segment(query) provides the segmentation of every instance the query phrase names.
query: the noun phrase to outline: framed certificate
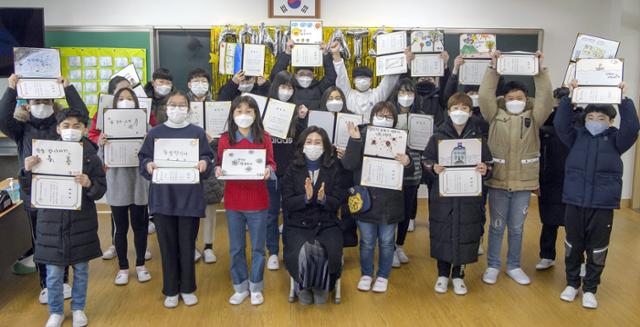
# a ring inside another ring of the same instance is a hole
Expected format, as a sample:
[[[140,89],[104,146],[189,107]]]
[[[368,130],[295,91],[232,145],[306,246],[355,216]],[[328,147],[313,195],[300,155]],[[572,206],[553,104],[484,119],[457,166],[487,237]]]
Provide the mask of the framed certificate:
[[[407,64],[406,57],[404,53],[400,53],[396,54],[380,56],[376,57],[376,76],[392,75],[397,74],[402,74],[407,72]],[[378,38],[383,35],[382,33]]]
[[[271,135],[282,139],[286,139],[288,135],[293,117],[295,113],[296,105],[292,103],[284,102],[274,99],[270,99],[267,105],[263,120],[264,129]]]
[[[468,34],[461,34],[459,38],[460,52],[461,55],[466,58],[489,58],[492,52],[497,49],[496,38],[496,34],[485,34],[472,33]]]
[[[336,147],[344,149],[346,148],[350,137],[347,126],[347,123],[350,122],[357,126],[363,123],[363,119],[361,115],[341,113],[337,113],[335,128],[335,135],[333,139],[333,142]]]
[[[398,154],[403,154],[406,152],[407,144],[407,131],[397,129],[369,126],[367,129],[364,150],[364,156],[371,156],[389,158],[393,159]]]
[[[153,171],[152,179],[152,183],[157,184],[198,184],[200,181],[200,176],[198,168],[158,168]]]
[[[503,53],[497,61],[497,72],[502,75],[527,76],[533,76],[539,74],[539,58],[533,53]]]
[[[333,143],[333,139],[335,123],[335,114],[332,112],[321,111],[315,110],[310,110],[308,120],[307,126],[316,126],[323,129],[327,132],[330,142]]]
[[[47,79],[25,78],[19,78],[16,89],[19,99],[56,99],[65,98],[65,94],[63,84],[56,79]]]
[[[620,59],[578,59],[575,65],[575,78],[580,86],[613,86],[618,87],[623,80],[624,62]]]
[[[188,113],[187,121],[192,124],[198,126],[204,129],[205,127],[205,115],[204,102],[197,102],[193,101],[195,102],[190,102],[190,109]]]
[[[440,56],[440,54],[416,54],[414,58],[411,63],[411,77],[430,76],[444,76],[444,60]]]
[[[487,69],[491,64],[491,60],[465,60],[463,64],[460,67],[459,83],[465,85],[480,85],[481,82]]]
[[[139,167],[138,153],[143,143],[144,139],[127,139],[119,140],[109,140],[104,146],[104,164],[108,167]]]
[[[385,33],[379,34],[376,39],[376,54],[379,56],[388,54],[399,53],[403,53],[407,45],[407,35],[405,31],[397,31],[399,32]]]
[[[293,1],[289,0],[269,0],[269,18],[320,18],[320,0],[297,0]]]
[[[439,192],[441,197],[453,197],[476,196],[482,195],[482,176],[475,169],[475,167],[466,167],[464,168],[445,168],[445,170],[438,175],[439,181]]]
[[[384,159],[368,157],[363,157],[361,181],[360,184],[364,186],[388,189],[397,190],[402,190],[404,167],[398,161],[391,159]]]
[[[34,175],[32,178],[31,203],[34,208],[42,208],[66,210],[80,210],[82,202],[82,186],[76,182],[74,177],[66,176]]]
[[[161,168],[195,168],[199,160],[199,139],[173,138],[157,138],[154,143],[154,163]]]
[[[108,139],[117,138],[143,138],[147,131],[147,124],[146,120],[147,114],[145,109],[107,109],[104,113],[104,125],[103,132]]]
[[[321,44],[323,41],[323,26],[322,21],[318,20],[292,20],[290,23],[290,28],[291,40],[296,44]]]
[[[296,44],[292,49],[291,63],[293,67],[319,67],[323,66],[323,56],[322,51],[319,45],[313,44]]]
[[[205,130],[211,137],[218,138],[225,132],[226,132],[228,127],[227,125],[231,103],[230,101],[217,101],[215,102],[205,102]]]
[[[266,163],[266,150],[262,149],[224,149],[223,154],[222,163],[221,167],[222,175],[219,179],[224,180],[263,180],[265,175]]]
[[[482,144],[481,139],[449,139],[447,140],[442,140],[438,141],[438,163],[443,166],[474,166],[482,162]]]
[[[409,114],[408,119],[408,148],[415,150],[424,151],[433,133],[434,119],[432,115],[414,114]]]
[[[605,59],[612,59],[616,57],[621,42],[606,39],[586,34],[579,33],[576,40],[573,50],[572,49],[571,61],[575,61],[578,59],[590,58]]]
[[[32,172],[35,174],[44,174],[74,176],[83,172],[83,144],[80,142],[70,142],[62,141],[42,140],[34,139],[32,142],[32,155],[37,155],[42,161],[33,167]]]
[[[622,99],[622,91],[619,87],[583,86],[579,86],[573,90],[572,98],[572,103],[577,104],[620,104]]]
[[[245,76],[264,76],[265,56],[265,46],[261,44],[244,44],[243,49],[243,54],[242,69],[245,73]]]

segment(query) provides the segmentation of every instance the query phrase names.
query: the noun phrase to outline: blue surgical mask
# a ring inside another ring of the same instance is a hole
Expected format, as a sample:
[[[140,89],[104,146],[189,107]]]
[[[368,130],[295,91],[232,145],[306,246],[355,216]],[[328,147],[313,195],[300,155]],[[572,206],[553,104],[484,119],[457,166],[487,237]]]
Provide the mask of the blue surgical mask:
[[[598,135],[605,131],[609,128],[609,124],[607,122],[597,121],[586,121],[585,126],[586,129],[594,136]]]

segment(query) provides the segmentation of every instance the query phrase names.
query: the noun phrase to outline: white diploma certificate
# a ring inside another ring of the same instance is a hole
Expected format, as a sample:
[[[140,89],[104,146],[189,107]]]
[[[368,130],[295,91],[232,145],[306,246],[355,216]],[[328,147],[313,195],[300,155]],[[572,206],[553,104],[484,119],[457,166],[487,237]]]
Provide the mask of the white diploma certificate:
[[[129,139],[119,140],[110,140],[103,146],[104,156],[104,164],[108,167],[138,167],[139,165],[138,153],[143,143],[144,139]]]
[[[140,84],[140,79],[138,75],[134,65],[130,64],[112,76],[110,79],[112,79],[117,76],[120,76],[128,80],[131,85],[131,87],[134,87]]]
[[[434,120],[432,115],[414,114],[409,114],[408,121],[408,126],[409,130],[408,137],[408,148],[415,150],[424,151],[433,133]]]
[[[82,202],[82,186],[76,182],[74,177],[60,176],[50,176],[34,175],[32,178],[31,202],[33,207],[38,208],[42,208],[66,210],[80,210]]]
[[[231,103],[230,101],[221,101],[217,102],[205,102],[205,130],[211,137],[218,138],[226,131],[228,127],[227,125]]]
[[[568,87],[571,83],[572,81],[575,77],[576,63],[574,62],[570,62],[567,67],[563,81],[563,86]]]
[[[459,83],[465,85],[480,85],[481,82],[487,69],[491,64],[491,60],[465,60],[463,64],[460,67]]]
[[[266,163],[266,150],[262,149],[224,149],[221,168],[222,176],[218,179],[225,180],[263,180],[265,175]]]
[[[333,112],[319,111],[315,110],[311,110],[308,114],[309,115],[308,122],[307,126],[316,126],[325,130],[331,142],[333,142],[333,138],[335,123],[335,115]]]
[[[154,143],[154,163],[161,168],[196,168],[199,160],[199,139],[171,138],[157,138]]]
[[[153,184],[198,184],[200,180],[199,170],[196,168],[158,168],[153,171],[152,180]]]
[[[361,185],[365,186],[396,190],[401,190],[403,181],[404,167],[398,161],[391,159],[383,159],[368,157],[364,157],[362,165]]]
[[[265,46],[260,44],[244,44],[243,49],[243,70],[246,76],[264,76],[265,54]]]
[[[538,74],[539,70],[539,59],[534,53],[504,53],[497,61],[497,72],[502,75],[527,76],[533,76]]]
[[[59,50],[50,48],[38,48],[16,47],[13,48],[14,62],[14,73],[18,76],[25,78],[43,78],[56,79],[61,75]]]
[[[297,44],[292,48],[291,63],[292,67],[319,67],[323,65],[323,58],[322,51],[320,45],[312,44]]]
[[[18,98],[23,99],[57,99],[64,98],[65,94],[63,84],[57,81],[57,79],[44,79],[24,78],[20,78],[18,81],[16,89],[17,89]]]
[[[622,91],[619,87],[615,87],[585,86],[579,86],[573,90],[572,99],[572,103],[577,104],[620,104],[622,99]]]
[[[95,115],[98,115],[96,121],[97,129],[102,131],[104,128],[104,111],[108,108],[113,107],[113,100],[114,96],[107,94],[100,94],[99,98],[98,107]],[[149,110],[147,116],[151,115]]]
[[[407,46],[407,35],[405,31],[401,31],[397,32],[379,34],[376,38],[376,53],[378,56],[387,54],[396,53],[402,53]]]
[[[618,87],[623,80],[623,75],[624,65],[622,59],[579,59],[575,65],[575,78],[580,86],[613,86]]]
[[[376,76],[390,75],[397,74],[402,74],[407,72],[407,64],[406,57],[404,53],[395,54],[376,57]]]
[[[406,152],[407,142],[407,131],[397,129],[369,126],[366,132],[366,138],[364,148],[364,155],[367,156],[383,157],[392,159],[398,154],[403,154]]]
[[[444,76],[444,60],[440,56],[440,54],[416,54],[414,58],[411,63],[411,77],[430,76]]]
[[[589,58],[610,59],[615,58],[619,48],[620,42],[610,40],[590,35],[579,33],[578,35],[572,52],[571,61],[574,61],[581,58]]]
[[[282,139],[286,139],[290,129],[291,122],[295,112],[296,104],[284,102],[274,99],[270,99],[267,105],[266,111],[263,120],[264,129],[271,135]]]
[[[104,127],[102,131],[108,139],[117,138],[143,138],[147,131],[146,110],[142,109],[106,109],[104,112]]]
[[[32,172],[35,174],[42,174],[61,175],[74,176],[82,173],[83,163],[83,144],[79,142],[53,141],[51,140],[40,140],[34,139],[32,142],[32,155],[37,155],[41,161],[33,167]]]
[[[188,113],[187,120],[188,122],[192,124],[200,127],[204,129],[205,125],[205,123],[204,102],[190,102],[190,109]]]
[[[356,127],[363,123],[363,119],[361,115],[341,113],[337,113],[335,129],[334,145],[339,148],[344,149],[346,148],[350,137],[347,126],[347,122],[352,122]]]
[[[438,141],[438,164],[444,166],[474,166],[482,162],[482,144],[481,139],[448,139]]]
[[[445,197],[479,196],[482,194],[482,176],[475,169],[475,167],[466,167],[464,168],[445,168],[445,170],[438,175],[439,181],[439,190],[440,196]]]

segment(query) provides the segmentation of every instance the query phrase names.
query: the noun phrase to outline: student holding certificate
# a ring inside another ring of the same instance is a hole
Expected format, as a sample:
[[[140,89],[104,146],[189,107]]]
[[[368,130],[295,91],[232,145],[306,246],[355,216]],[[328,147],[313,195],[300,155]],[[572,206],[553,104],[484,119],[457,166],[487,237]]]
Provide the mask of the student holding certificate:
[[[437,128],[444,120],[444,113],[446,110],[447,99],[444,95],[444,86],[446,85],[450,75],[450,69],[447,67],[449,58],[448,52],[444,51],[439,54],[444,63],[444,75],[440,77],[428,76],[423,76],[415,78],[412,78],[415,83],[414,104],[418,113],[422,113],[434,116],[434,123]],[[411,72],[409,71],[401,76],[401,78],[410,78]],[[410,52],[409,55],[410,61],[414,60],[415,55]]]
[[[234,75],[219,91],[217,101],[233,101],[236,97],[246,93],[250,93],[262,96],[267,96],[268,94],[271,83],[262,76],[258,77],[252,76],[245,76],[244,71],[240,71]]]
[[[358,284],[358,289],[362,291],[386,292],[388,287],[388,281],[391,271],[395,249],[394,244],[395,231],[398,223],[404,220],[404,200],[402,191],[376,187],[367,187],[371,200],[371,207],[366,211],[353,214],[360,230],[360,253],[361,277]],[[358,127],[349,122],[349,132],[351,136],[342,161],[344,168],[353,172],[353,178],[356,185],[361,184],[364,152],[367,127]],[[370,122],[371,126],[391,128],[397,123],[397,116],[394,105],[389,102],[380,102],[373,107]],[[404,175],[414,173],[414,165],[407,153],[397,153],[394,159],[402,166]],[[376,244],[379,245],[380,251],[379,255],[377,277],[372,289],[374,270],[374,255]],[[401,179],[402,175],[395,177]]]
[[[58,139],[68,142],[83,142],[82,172],[74,177],[75,182],[82,187],[81,210],[51,209],[38,209],[36,233],[37,237],[34,259],[36,263],[46,265],[47,274],[46,285],[48,291],[49,319],[46,326],[60,326],[64,320],[64,291],[63,283],[66,266],[72,266],[74,271],[71,308],[74,326],[84,326],[89,323],[84,312],[86,302],[89,271],[89,261],[101,256],[100,243],[98,236],[98,217],[95,202],[105,194],[107,186],[102,164],[97,154],[97,146],[83,136],[87,131],[88,116],[85,110],[72,108],[63,110],[56,115]],[[32,170],[47,158],[36,155],[25,157],[24,167],[20,177],[20,183],[25,194],[30,195],[32,188]],[[54,193],[42,197],[55,197]],[[57,191],[52,188],[50,192]]]
[[[522,286],[530,283],[530,279],[520,267],[520,259],[524,222],[529,205],[531,192],[539,188],[539,130],[550,114],[553,107],[552,88],[547,69],[540,69],[538,74],[533,77],[535,85],[535,98],[527,98],[527,87],[521,82],[513,81],[506,83],[503,89],[505,96],[495,97],[500,76],[495,69],[500,51],[492,53],[492,66],[487,69],[480,87],[479,100],[482,116],[490,123],[489,140],[489,147],[494,158],[493,175],[486,183],[489,188],[489,199],[491,218],[487,259],[488,267],[483,276],[483,281],[488,284],[496,284],[501,266],[501,250],[505,227],[508,228],[509,236],[506,274]],[[542,67],[543,54],[538,52],[539,62]]]
[[[472,104],[471,98],[464,93],[459,92],[450,97],[448,103],[448,117],[443,124],[435,131],[428,144],[422,157],[425,173],[434,176],[434,183],[429,189],[429,228],[431,257],[437,259],[438,277],[434,288],[437,293],[447,293],[449,278],[452,278],[454,294],[461,295],[468,293],[464,280],[464,265],[477,262],[482,226],[482,209],[483,205],[481,196],[443,196],[439,179],[437,175],[444,173],[447,169],[439,161],[439,144],[442,140],[459,139],[481,139],[481,161],[474,167],[469,167],[479,173],[484,178],[490,177],[492,157],[479,125],[474,120],[470,120]]]
[[[263,160],[264,172],[256,172],[263,179],[245,180],[226,180],[224,195],[224,204],[226,211],[230,245],[231,271],[232,282],[235,293],[230,297],[229,302],[234,305],[239,305],[250,295],[252,305],[261,305],[264,301],[263,291],[264,287],[263,277],[265,261],[265,248],[269,202],[269,196],[266,183],[276,173],[276,164],[273,158],[273,146],[269,134],[264,131],[261,124],[259,108],[255,100],[249,96],[239,96],[232,102],[229,114],[228,131],[221,136],[218,147],[218,159],[215,170],[216,177],[223,177],[222,160],[225,151],[253,149],[264,150],[266,154]],[[246,234],[245,225],[249,230],[251,245],[251,269],[249,274],[245,249],[246,245]]]
[[[208,72],[201,68],[197,68],[189,72],[187,79],[187,86],[188,88],[187,95],[192,102],[197,102],[212,101],[211,88],[211,77]]]
[[[180,296],[186,306],[196,305],[198,300],[195,294],[196,287],[194,255],[195,249],[195,241],[199,227],[200,217],[204,217],[206,205],[204,198],[203,183],[189,184],[154,183],[149,188],[149,213],[154,216],[161,253],[163,278],[163,293],[166,297],[164,303],[165,307],[172,308],[178,306]],[[149,131],[138,154],[139,162],[139,172],[148,180],[152,180],[155,170],[160,169],[154,160],[156,142],[160,140],[173,139],[188,139],[196,141],[198,149],[196,167],[199,174],[199,180],[207,179],[212,170],[212,163],[214,156],[203,129],[187,122],[187,117],[190,106],[189,100],[185,94],[180,91],[175,91],[167,95],[167,112],[168,120],[164,123],[155,127]],[[183,149],[176,149],[178,154]]]
[[[55,140],[59,138],[56,128],[56,121],[55,114],[64,109],[52,99],[30,99],[26,105],[17,106],[17,93],[16,88],[20,77],[14,74],[8,78],[8,87],[0,101],[0,131],[17,144],[18,162],[20,167],[24,167],[24,158],[31,156],[32,144],[33,139]],[[83,112],[88,116],[88,110],[77,90],[66,79],[60,78],[59,82],[63,84],[67,102],[71,108],[77,109]],[[31,209],[30,196],[21,191],[20,198],[24,203],[24,207],[31,221],[33,243],[37,241],[37,225],[38,215],[36,210]],[[46,270],[44,265],[36,265],[40,280],[40,290],[39,301],[43,304],[47,303]],[[19,261],[32,255],[35,249],[30,249],[11,268],[15,271],[21,273],[30,273],[29,269]],[[71,298],[71,289],[67,282],[67,277],[65,277],[65,298]]]
[[[158,68],[153,72],[152,79],[154,79],[145,85],[144,89],[148,97],[152,99],[151,113],[154,114],[158,124],[161,124],[167,121],[168,117],[167,116],[166,109],[167,95],[174,90],[173,78],[169,70],[165,68]]]

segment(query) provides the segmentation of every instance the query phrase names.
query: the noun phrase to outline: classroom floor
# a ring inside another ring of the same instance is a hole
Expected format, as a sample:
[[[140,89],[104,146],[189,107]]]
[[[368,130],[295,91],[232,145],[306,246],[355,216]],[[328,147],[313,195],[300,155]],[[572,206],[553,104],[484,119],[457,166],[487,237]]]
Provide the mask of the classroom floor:
[[[289,276],[282,264],[279,271],[265,271],[265,303],[257,307],[250,305],[248,298],[243,305],[233,306],[226,301],[233,292],[230,280],[227,231],[223,212],[218,214],[215,245],[218,262],[214,264],[196,263],[199,305],[187,307],[182,304],[176,309],[163,308],[161,265],[156,235],[149,236],[153,259],[146,263],[154,279],[144,284],[138,283],[133,271],[128,286],[115,286],[113,282],[117,269],[117,260],[105,261],[99,258],[91,262],[90,281],[86,311],[91,326],[341,326],[612,326],[640,326],[640,243],[640,214],[628,209],[616,211],[607,264],[598,294],[599,309],[591,310],[581,308],[581,298],[572,303],[561,302],[559,295],[565,285],[563,254],[564,230],[560,231],[557,244],[560,261],[548,271],[538,272],[534,268],[538,258],[539,215],[534,198],[526,223],[522,265],[533,281],[530,286],[519,286],[502,272],[496,285],[487,285],[480,280],[486,265],[486,256],[481,256],[478,263],[467,266],[465,279],[469,292],[466,296],[456,296],[452,292],[442,295],[432,291],[437,276],[436,263],[429,255],[425,199],[420,201],[416,232],[409,233],[405,249],[412,262],[392,271],[388,293],[380,294],[359,292],[355,287],[360,276],[357,247],[345,249],[345,265],[342,283],[342,304],[307,306],[288,302]],[[38,285],[37,275],[19,276],[8,274],[0,283],[0,326],[43,326],[48,317],[47,306],[37,303]],[[100,234],[104,250],[110,242],[108,214],[100,214]],[[66,319],[64,326],[71,326],[70,301],[65,301]],[[130,233],[129,261],[135,260]]]

